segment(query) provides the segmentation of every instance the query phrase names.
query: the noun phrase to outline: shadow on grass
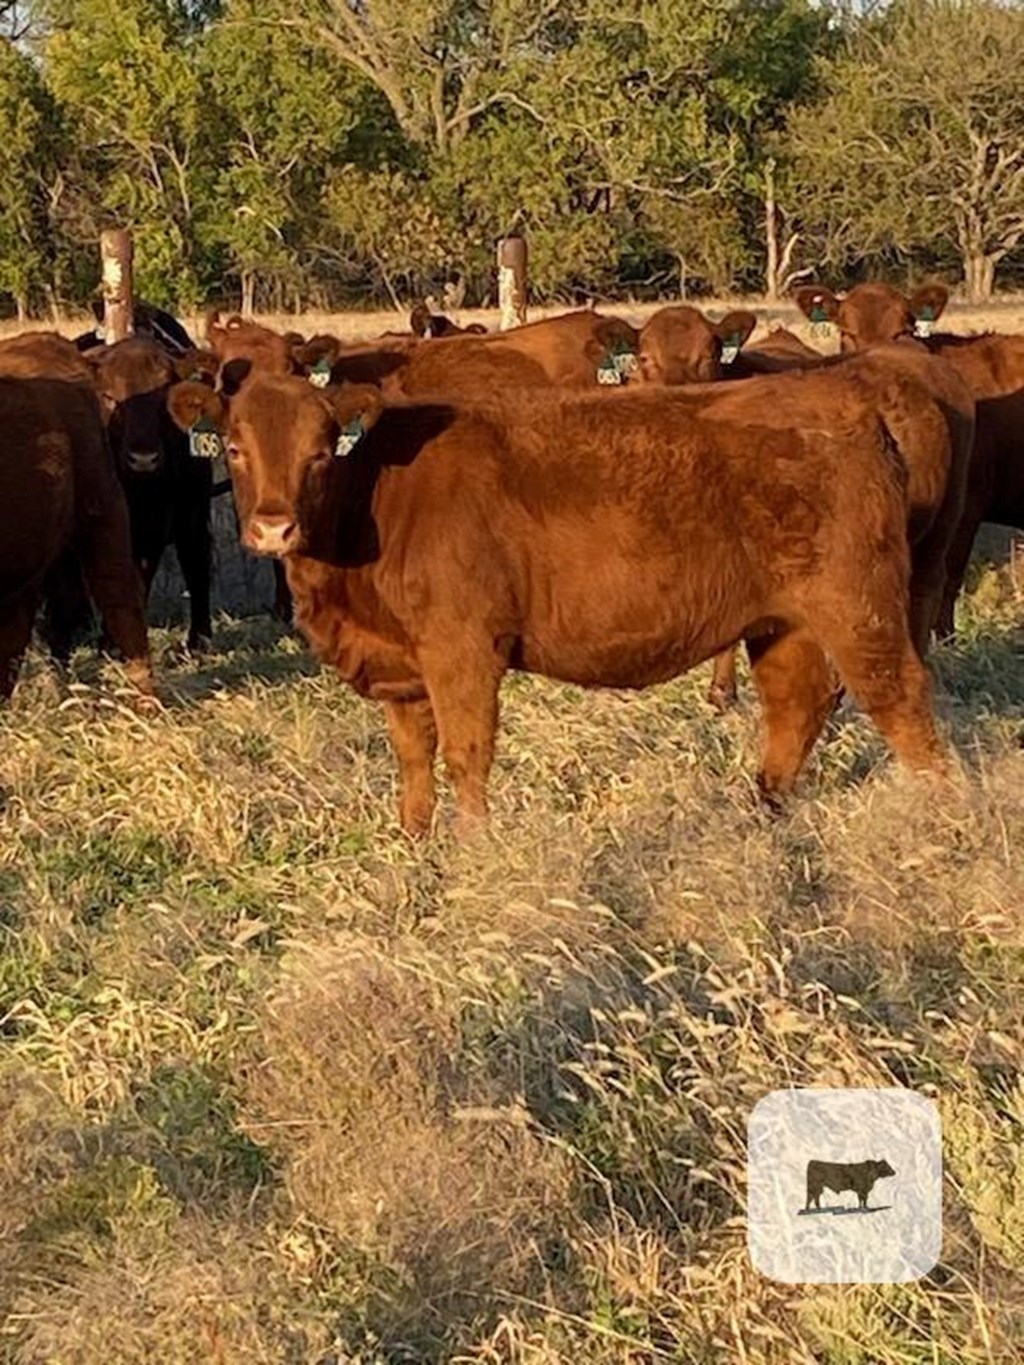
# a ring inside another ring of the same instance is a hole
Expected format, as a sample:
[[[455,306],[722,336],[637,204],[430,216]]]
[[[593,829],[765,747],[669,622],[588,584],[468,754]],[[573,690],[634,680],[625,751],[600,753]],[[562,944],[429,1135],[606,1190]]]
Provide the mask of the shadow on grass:
[[[251,683],[286,684],[300,678],[316,676],[320,671],[320,665],[294,630],[272,617],[242,619],[221,617],[214,626],[214,650],[206,655],[189,656],[178,638],[161,638],[161,633],[156,633],[155,652],[165,700],[171,705],[200,701],[216,693],[240,689]]]

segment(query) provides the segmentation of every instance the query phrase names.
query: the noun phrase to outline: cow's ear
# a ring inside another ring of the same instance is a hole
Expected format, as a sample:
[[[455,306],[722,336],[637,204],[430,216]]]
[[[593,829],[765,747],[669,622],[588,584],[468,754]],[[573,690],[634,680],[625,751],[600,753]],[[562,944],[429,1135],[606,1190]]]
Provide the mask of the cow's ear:
[[[361,435],[369,431],[379,418],[384,407],[384,401],[380,390],[372,384],[352,383],[343,383],[339,385],[332,385],[322,391],[322,397],[342,431],[358,428]]]
[[[947,305],[949,298],[949,291],[943,284],[931,283],[915,289],[909,299],[910,312],[916,321],[931,323],[937,320]]]
[[[840,299],[826,287],[818,285],[800,286],[794,291],[792,297],[797,306],[812,323],[838,322]]]
[[[427,335],[431,327],[432,317],[429,309],[422,302],[415,305],[411,311],[409,321],[410,330],[417,336],[422,337]]]
[[[748,310],[732,310],[721,321],[714,325],[716,333],[722,340],[723,348],[731,351],[733,356],[742,348],[757,325],[757,316]]]
[[[205,418],[217,431],[222,431],[226,422],[227,408],[221,396],[205,383],[186,380],[171,387],[168,394],[167,405],[172,419],[179,428],[186,432],[191,432],[198,422]]]
[[[252,362],[249,358],[239,357],[228,361],[221,367],[218,374],[219,388],[227,399],[235,396],[252,371]]]
[[[314,370],[321,369],[326,365],[328,372],[341,354],[342,344],[337,338],[324,334],[320,334],[291,347],[292,360],[300,369],[308,374]]]

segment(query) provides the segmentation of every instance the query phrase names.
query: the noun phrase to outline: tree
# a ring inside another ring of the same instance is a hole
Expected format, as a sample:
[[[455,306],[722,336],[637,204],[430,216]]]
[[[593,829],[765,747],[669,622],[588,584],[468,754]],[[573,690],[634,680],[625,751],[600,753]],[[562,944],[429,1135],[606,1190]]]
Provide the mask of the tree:
[[[997,269],[1024,241],[1024,10],[1020,4],[983,0],[902,0],[856,27],[846,52],[821,67],[824,101],[793,116],[788,142],[799,186],[801,219],[818,241],[823,260],[840,267],[870,252],[888,251],[907,258],[941,249],[959,258],[967,291],[973,299],[989,297]]]
[[[42,286],[46,275],[48,232],[45,187],[51,159],[52,108],[39,73],[31,60],[12,43],[0,37],[0,245],[0,293],[12,295],[20,321],[26,317],[32,290]]]
[[[319,50],[308,54],[293,30],[249,23],[262,12],[262,0],[233,0],[224,21],[209,29],[203,54],[220,162],[203,242],[222,257],[227,271],[240,281],[243,313],[253,311],[259,289],[275,288],[277,292],[300,275],[302,249],[321,235],[319,220],[324,212],[323,189],[333,166],[343,164],[355,154],[349,136],[358,132],[365,109],[365,82],[354,74],[340,80],[336,63]]]
[[[158,303],[195,302],[201,291],[197,230],[213,201],[208,104],[198,62],[190,8],[171,0],[51,0],[48,14],[51,26],[43,46],[46,75],[68,125],[77,132],[77,147],[70,153],[67,196],[60,212],[74,240],[93,249],[101,227],[116,223],[134,228],[139,292]]]

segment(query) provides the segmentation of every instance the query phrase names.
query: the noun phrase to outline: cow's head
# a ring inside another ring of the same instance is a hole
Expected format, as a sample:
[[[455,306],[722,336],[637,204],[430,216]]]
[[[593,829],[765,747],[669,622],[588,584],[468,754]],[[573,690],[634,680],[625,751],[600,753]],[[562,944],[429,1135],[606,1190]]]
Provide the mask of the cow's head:
[[[885,283],[868,283],[855,286],[846,295],[838,296],[826,287],[816,285],[802,286],[794,292],[793,298],[799,308],[814,323],[830,322],[839,329],[841,350],[846,353],[862,350],[871,346],[928,334],[948,303],[948,290],[941,284],[930,284],[919,287],[908,296]]]
[[[253,373],[288,374],[295,370],[292,352],[295,344],[292,336],[286,337],[258,324],[246,321],[236,314],[223,319],[217,312],[207,316],[206,330],[207,344],[223,368],[234,361],[248,361]]]
[[[721,379],[756,326],[756,316],[744,310],[731,311],[719,322],[710,321],[700,310],[684,305],[662,308],[651,317],[640,332],[639,351],[639,377],[643,382],[672,385],[707,382]]]
[[[298,377],[255,374],[231,396],[194,382],[184,382],[171,389],[168,406],[175,421],[186,433],[202,426],[216,428],[223,440],[244,545],[255,552],[280,558],[311,551],[311,542],[325,514],[335,505],[347,471],[359,463],[360,443],[379,418],[384,404],[379,391],[370,385],[343,385],[320,389]]]
[[[159,345],[143,337],[132,337],[87,356],[93,368],[94,380],[108,426],[114,455],[123,474],[132,479],[154,475],[163,468],[169,431],[166,404],[168,388],[176,376],[173,362]]]
[[[876,1178],[883,1178],[890,1177],[895,1175],[895,1171],[887,1161],[883,1159],[881,1160],[875,1160],[872,1164],[873,1168],[873,1172]]]

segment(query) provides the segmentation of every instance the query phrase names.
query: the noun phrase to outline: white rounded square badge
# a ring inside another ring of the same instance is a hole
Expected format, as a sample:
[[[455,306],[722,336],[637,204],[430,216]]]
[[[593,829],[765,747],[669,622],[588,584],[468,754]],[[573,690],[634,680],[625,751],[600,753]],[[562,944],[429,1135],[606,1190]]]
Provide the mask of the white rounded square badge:
[[[929,1272],[940,1259],[942,1243],[942,1153],[940,1116],[933,1101],[909,1089],[810,1089],[772,1091],[756,1104],[748,1121],[748,1244],[754,1268],[774,1280],[790,1283],[896,1283],[916,1280]]]

